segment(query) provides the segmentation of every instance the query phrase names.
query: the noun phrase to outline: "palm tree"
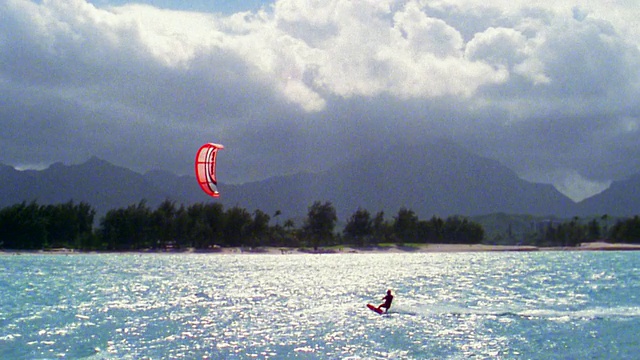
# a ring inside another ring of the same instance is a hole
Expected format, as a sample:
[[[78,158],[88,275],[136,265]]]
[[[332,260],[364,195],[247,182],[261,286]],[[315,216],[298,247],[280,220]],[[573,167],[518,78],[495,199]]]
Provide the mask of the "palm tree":
[[[608,221],[609,217],[608,214],[603,214],[601,218],[604,222],[604,227],[603,236],[606,238],[604,239],[608,239],[609,235],[608,230]]]

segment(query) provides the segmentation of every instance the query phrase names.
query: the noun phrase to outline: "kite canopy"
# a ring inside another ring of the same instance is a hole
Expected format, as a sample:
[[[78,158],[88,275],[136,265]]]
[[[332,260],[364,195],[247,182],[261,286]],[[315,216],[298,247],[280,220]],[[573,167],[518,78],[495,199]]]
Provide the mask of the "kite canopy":
[[[224,148],[223,145],[211,143],[208,143],[201,146],[196,155],[195,162],[195,172],[198,183],[204,192],[213,197],[219,197],[219,193],[217,188],[216,167],[216,161],[217,151]]]

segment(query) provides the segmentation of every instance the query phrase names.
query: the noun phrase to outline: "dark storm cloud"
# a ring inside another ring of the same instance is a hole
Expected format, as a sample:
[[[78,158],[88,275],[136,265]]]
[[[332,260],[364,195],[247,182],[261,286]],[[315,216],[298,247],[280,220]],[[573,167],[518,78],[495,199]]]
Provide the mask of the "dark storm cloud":
[[[9,0],[0,6],[0,115],[3,149],[0,162],[27,167],[61,161],[74,164],[95,155],[140,171],[157,168],[190,174],[194,153],[201,143],[212,141],[226,145],[219,164],[221,181],[240,182],[300,171],[316,171],[377,148],[380,144],[418,142],[427,137],[448,137],[475,152],[499,160],[526,179],[551,183],[576,199],[602,189],[611,181],[640,172],[639,155],[640,108],[636,99],[640,92],[637,5],[579,5],[573,1],[543,1],[534,7],[525,1],[497,1],[490,4],[476,0],[410,1],[279,1],[262,11],[226,15],[164,10],[142,5],[96,7],[82,0],[52,0],[40,2]]]

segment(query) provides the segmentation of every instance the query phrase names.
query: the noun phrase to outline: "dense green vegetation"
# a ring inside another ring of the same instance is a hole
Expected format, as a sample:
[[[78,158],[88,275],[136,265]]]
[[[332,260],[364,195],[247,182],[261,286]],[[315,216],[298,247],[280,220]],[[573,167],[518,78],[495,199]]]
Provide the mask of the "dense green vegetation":
[[[530,215],[512,215],[501,213],[477,216],[472,219],[484,227],[486,234],[484,242],[492,244],[512,244],[542,246],[576,246],[583,242],[604,241],[626,243],[640,243],[640,237],[626,234],[622,231],[628,232],[637,227],[633,223],[633,218],[611,218],[607,215],[584,218],[560,219],[553,217],[538,217]]]
[[[637,216],[630,219],[619,219],[610,229],[608,216],[586,220],[575,218],[568,221],[551,220],[530,222],[530,231],[517,236],[513,235],[510,222],[504,232],[487,239],[482,224],[461,216],[454,216],[443,219],[435,216],[428,220],[422,220],[410,209],[402,208],[389,220],[382,211],[373,215],[364,209],[358,209],[346,221],[341,231],[336,231],[338,220],[335,209],[330,202],[316,202],[309,207],[307,215],[299,228],[291,218],[281,222],[279,210],[272,216],[256,209],[253,213],[239,207],[224,209],[220,203],[196,204],[186,207],[167,200],[153,210],[143,201],[129,207],[110,210],[94,227],[95,210],[88,204],[71,202],[54,205],[41,205],[23,202],[0,210],[0,248],[22,250],[61,248],[114,251],[184,249],[213,249],[217,247],[310,247],[314,248],[339,245],[374,246],[384,243],[404,244],[437,243],[475,244],[479,243],[528,244],[542,246],[575,246],[582,242],[605,239],[628,243],[640,242],[640,220]]]
[[[71,202],[55,205],[39,205],[34,202],[28,204],[24,202],[0,210],[0,248],[29,250],[62,247],[79,248],[88,248],[94,237],[93,230],[93,225],[95,210],[85,203],[75,204]]]

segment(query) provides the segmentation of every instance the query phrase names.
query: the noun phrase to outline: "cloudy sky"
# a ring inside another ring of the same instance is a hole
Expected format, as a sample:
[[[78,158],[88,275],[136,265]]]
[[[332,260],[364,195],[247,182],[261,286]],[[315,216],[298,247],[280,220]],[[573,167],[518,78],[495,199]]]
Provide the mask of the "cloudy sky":
[[[609,183],[640,172],[640,7],[635,0],[491,0],[289,0],[267,1],[97,0],[2,0],[0,8],[0,162],[20,168],[41,168],[55,162],[80,163],[94,155],[133,170],[165,169],[180,174],[191,174],[196,149],[204,142],[223,143],[218,175],[222,182],[237,183],[301,171],[317,171],[389,144],[417,143],[431,137],[451,139],[474,153],[500,161],[526,180],[552,184],[576,200],[606,188]]]

